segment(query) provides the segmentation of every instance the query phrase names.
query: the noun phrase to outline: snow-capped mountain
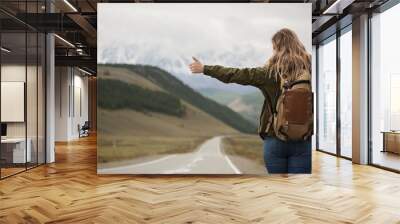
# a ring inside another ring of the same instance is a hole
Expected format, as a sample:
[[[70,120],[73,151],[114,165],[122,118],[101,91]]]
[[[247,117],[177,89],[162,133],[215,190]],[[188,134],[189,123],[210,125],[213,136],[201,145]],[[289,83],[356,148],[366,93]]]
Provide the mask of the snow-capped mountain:
[[[266,60],[267,53],[261,49],[257,49],[251,45],[247,45],[235,46],[227,50],[225,49],[220,51],[214,50],[209,50],[191,55],[186,52],[177,50],[172,52],[167,46],[163,46],[131,44],[127,46],[120,46],[116,44],[112,46],[103,47],[98,54],[98,59],[99,63],[132,64],[141,64],[157,66],[169,72],[190,86],[196,89],[205,88],[231,89],[233,88],[237,91],[246,91],[250,88],[239,86],[234,84],[230,85],[223,84],[214,79],[204,76],[191,74],[188,66],[192,61],[193,55],[205,64],[218,64],[226,66],[239,67],[248,67],[261,66]]]

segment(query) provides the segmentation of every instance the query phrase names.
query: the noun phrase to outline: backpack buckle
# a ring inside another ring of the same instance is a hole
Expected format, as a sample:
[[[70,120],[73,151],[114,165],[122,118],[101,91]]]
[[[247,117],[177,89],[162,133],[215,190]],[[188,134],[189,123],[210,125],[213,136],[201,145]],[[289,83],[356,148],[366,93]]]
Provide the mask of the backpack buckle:
[[[284,85],[283,83],[283,88],[286,90],[291,88],[291,83],[289,81],[285,81]]]

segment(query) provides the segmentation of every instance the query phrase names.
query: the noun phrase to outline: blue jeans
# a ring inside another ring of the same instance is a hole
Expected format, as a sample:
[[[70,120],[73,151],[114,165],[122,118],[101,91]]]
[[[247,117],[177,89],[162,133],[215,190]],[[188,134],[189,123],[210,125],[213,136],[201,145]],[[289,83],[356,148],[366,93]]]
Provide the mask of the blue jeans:
[[[311,139],[304,141],[282,141],[275,137],[266,137],[264,140],[264,159],[266,167],[269,173],[273,174],[276,173],[311,173],[311,165],[312,161],[311,148]]]

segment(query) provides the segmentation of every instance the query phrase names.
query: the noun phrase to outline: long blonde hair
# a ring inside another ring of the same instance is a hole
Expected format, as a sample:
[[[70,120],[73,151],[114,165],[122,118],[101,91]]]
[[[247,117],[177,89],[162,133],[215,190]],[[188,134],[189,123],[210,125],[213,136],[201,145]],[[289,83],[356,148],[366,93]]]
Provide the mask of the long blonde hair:
[[[281,78],[281,81],[292,81],[297,79],[305,73],[309,76],[311,75],[311,56],[306,50],[304,46],[301,42],[297,36],[291,29],[283,28],[276,33],[272,38],[272,42],[274,49],[274,53],[272,57],[268,60],[266,66],[273,72],[270,72],[276,79]]]

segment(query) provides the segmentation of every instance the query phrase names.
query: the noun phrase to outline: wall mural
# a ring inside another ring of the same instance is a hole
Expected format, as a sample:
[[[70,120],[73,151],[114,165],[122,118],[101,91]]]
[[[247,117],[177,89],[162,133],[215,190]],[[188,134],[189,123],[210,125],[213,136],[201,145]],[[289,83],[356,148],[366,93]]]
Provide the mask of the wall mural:
[[[231,4],[227,3],[199,4],[136,4],[100,3],[98,9],[98,174],[257,174],[264,175],[268,174],[264,153],[263,140],[259,137],[258,129],[264,98],[262,91],[250,83],[236,84],[222,78],[214,77],[213,73],[223,74],[217,71],[219,67],[203,65],[220,65],[238,69],[264,67],[273,53],[272,36],[284,28],[294,32],[307,51],[311,53],[311,4]]]

